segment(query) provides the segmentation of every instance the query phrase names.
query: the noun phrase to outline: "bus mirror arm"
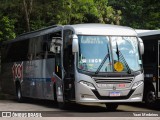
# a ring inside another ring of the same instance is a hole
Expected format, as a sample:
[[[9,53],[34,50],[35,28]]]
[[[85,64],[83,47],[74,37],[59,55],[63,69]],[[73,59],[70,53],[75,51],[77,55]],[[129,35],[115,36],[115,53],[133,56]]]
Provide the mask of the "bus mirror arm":
[[[140,54],[143,55],[144,53],[144,46],[143,42],[141,38],[138,38],[139,44]]]

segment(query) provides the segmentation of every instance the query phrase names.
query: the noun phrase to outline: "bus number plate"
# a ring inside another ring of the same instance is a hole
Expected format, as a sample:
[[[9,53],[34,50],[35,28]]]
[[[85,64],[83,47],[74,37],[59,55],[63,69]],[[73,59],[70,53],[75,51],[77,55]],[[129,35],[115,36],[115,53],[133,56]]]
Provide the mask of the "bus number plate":
[[[120,92],[110,92],[110,94],[108,95],[113,96],[120,96]]]

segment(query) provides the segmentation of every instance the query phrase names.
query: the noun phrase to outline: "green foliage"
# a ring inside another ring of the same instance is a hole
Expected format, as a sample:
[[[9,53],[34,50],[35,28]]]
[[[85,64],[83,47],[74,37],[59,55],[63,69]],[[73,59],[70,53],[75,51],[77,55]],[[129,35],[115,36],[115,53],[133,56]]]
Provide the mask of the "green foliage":
[[[0,19],[0,40],[1,42],[7,40],[14,39],[16,36],[14,32],[14,20],[10,20],[8,17],[4,16],[2,17],[4,18]]]
[[[29,20],[30,27],[31,31],[39,29],[48,26],[56,24],[64,25],[67,24],[92,23],[98,23],[115,24],[129,26],[134,28],[147,29],[160,29],[160,14],[159,10],[160,4],[159,0],[141,0],[137,1],[133,0],[97,0],[33,0],[32,12],[30,13]],[[18,35],[28,31],[27,30],[25,18],[25,14],[22,0],[1,0],[0,8],[0,12],[1,26],[3,25],[3,27],[7,27],[8,26],[2,24],[2,19],[5,16],[9,18],[9,23],[8,23],[11,27],[12,32],[14,30],[17,36]],[[12,37],[8,37],[11,36],[7,35],[5,39],[9,39],[13,38],[15,35],[11,35]],[[6,33],[2,32],[1,27],[0,32],[0,36],[4,35],[4,37]],[[1,36],[0,40],[4,39]],[[9,29],[7,28],[2,28],[7,30]]]
[[[121,12],[117,10],[115,10],[110,6],[108,6],[108,1],[106,0],[85,0],[87,1],[81,0],[71,0],[67,1],[62,0],[58,1],[53,1],[52,3],[52,7],[50,7],[55,9],[53,10],[55,14],[53,16],[55,23],[60,24],[69,24],[86,23],[106,23],[119,24],[121,18],[120,16]]]
[[[111,6],[108,5],[108,0],[99,0],[95,1],[97,9],[98,9],[98,14],[99,12],[98,16],[99,14],[99,18],[102,24],[103,23],[116,24],[120,24],[121,16],[121,11],[120,10],[116,10]]]
[[[113,9],[111,6],[108,6],[108,0],[66,0],[68,1],[62,0],[37,0],[33,0],[33,6],[32,11],[29,17],[30,17],[29,22],[31,30],[31,31],[48,26],[55,24],[65,25],[66,24],[70,24],[89,23],[101,23],[116,24],[120,24],[121,16],[121,11]],[[1,4],[0,5],[0,12],[0,16],[7,16],[10,18],[15,20],[14,27],[15,25],[15,31],[17,35],[22,33],[27,32],[25,17],[25,14],[22,0],[9,0],[11,1],[6,0],[2,0]]]
[[[116,0],[110,0],[109,3],[109,5],[113,6],[114,9],[118,9],[122,11],[122,19],[121,24],[127,26],[128,26],[139,29],[160,29],[160,11],[159,13],[160,4],[159,0],[137,0],[139,1],[133,0],[120,0],[122,1]]]

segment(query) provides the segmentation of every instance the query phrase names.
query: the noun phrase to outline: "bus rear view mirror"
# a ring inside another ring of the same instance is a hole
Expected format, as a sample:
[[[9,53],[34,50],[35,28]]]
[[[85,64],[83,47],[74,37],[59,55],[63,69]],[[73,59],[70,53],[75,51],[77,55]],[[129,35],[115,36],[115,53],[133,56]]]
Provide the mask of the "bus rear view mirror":
[[[143,55],[144,53],[144,46],[143,42],[141,38],[138,38],[139,42],[139,44],[140,54]]]
[[[77,35],[73,35],[72,48],[72,52],[74,53],[78,52],[79,47],[78,44],[78,39]]]

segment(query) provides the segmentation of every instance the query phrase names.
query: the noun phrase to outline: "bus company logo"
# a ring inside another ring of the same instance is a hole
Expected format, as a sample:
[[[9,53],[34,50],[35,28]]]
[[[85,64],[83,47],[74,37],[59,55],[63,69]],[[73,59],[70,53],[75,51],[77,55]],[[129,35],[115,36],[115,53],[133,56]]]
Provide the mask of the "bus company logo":
[[[12,66],[13,79],[14,80],[19,79],[21,82],[23,79],[23,61],[20,65],[19,63],[14,63],[13,68]]]

